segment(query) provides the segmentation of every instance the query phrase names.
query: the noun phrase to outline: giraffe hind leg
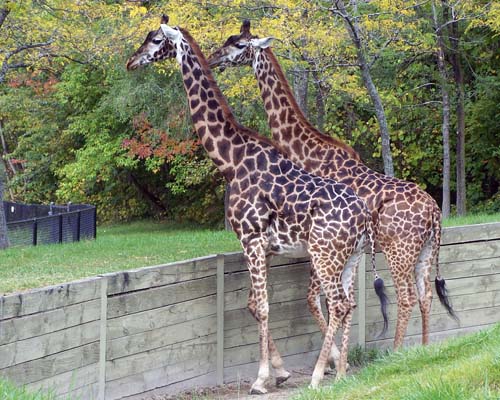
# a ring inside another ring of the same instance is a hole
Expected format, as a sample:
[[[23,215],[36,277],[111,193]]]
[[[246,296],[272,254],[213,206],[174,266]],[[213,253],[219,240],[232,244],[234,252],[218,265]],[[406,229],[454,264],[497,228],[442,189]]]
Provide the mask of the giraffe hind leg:
[[[320,296],[321,284],[313,269],[311,267],[311,273],[307,295],[307,300],[309,309],[324,337],[326,333],[328,324],[322,312]],[[339,367],[340,352],[335,343],[333,341],[328,361],[329,366],[326,367],[325,374],[333,374],[332,367],[333,365],[337,371]]]
[[[415,267],[415,274],[418,296],[418,300],[420,308],[422,321],[422,344],[426,345],[429,341],[429,327],[430,313],[432,301],[432,290],[430,277],[432,265],[432,259],[433,259],[431,242],[427,241],[422,248]]]
[[[404,338],[412,311],[417,302],[417,298],[414,281],[414,270],[419,252],[415,249],[406,249],[397,245],[386,252],[387,259],[389,264],[396,292],[397,300],[397,319],[394,346],[397,349],[402,346]]]

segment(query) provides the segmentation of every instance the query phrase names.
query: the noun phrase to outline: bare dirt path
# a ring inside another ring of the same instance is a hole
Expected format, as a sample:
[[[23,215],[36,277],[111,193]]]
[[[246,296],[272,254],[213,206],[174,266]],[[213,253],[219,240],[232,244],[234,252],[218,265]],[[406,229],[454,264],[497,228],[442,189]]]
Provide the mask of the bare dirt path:
[[[312,370],[291,370],[292,375],[289,380],[277,388],[270,379],[267,386],[268,394],[257,396],[248,394],[252,382],[249,380],[244,380],[237,383],[228,384],[221,387],[217,387],[196,391],[187,391],[174,396],[167,396],[157,395],[145,398],[143,400],[242,400],[285,400],[290,399],[302,389],[307,386],[310,381]],[[322,385],[333,384],[335,375],[325,375]],[[349,373],[355,372],[350,369]]]

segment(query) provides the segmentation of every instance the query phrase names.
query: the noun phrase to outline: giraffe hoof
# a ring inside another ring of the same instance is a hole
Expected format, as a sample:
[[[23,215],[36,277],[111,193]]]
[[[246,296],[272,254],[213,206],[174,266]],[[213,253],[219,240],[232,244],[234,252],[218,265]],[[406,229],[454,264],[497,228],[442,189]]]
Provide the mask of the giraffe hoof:
[[[267,393],[267,391],[264,387],[260,387],[252,386],[249,392],[250,395],[263,395]]]
[[[276,384],[277,388],[279,386],[290,378],[291,374],[288,372],[286,372],[286,374],[282,376],[277,376],[276,379]]]

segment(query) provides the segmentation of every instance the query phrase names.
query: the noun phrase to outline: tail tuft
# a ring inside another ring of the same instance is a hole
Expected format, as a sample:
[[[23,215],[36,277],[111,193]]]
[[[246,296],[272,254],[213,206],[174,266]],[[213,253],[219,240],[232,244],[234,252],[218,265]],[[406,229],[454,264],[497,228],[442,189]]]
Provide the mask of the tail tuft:
[[[439,277],[435,277],[435,283],[436,291],[438,295],[440,302],[447,311],[450,316],[457,322],[460,322],[452,307],[450,300],[448,296],[448,291],[446,287],[445,279]]]
[[[381,305],[381,311],[383,316],[384,322],[383,330],[378,337],[382,337],[387,331],[388,327],[387,306],[389,302],[388,298],[385,292],[385,288],[383,278],[377,277],[374,282],[374,288],[377,295],[380,301]]]

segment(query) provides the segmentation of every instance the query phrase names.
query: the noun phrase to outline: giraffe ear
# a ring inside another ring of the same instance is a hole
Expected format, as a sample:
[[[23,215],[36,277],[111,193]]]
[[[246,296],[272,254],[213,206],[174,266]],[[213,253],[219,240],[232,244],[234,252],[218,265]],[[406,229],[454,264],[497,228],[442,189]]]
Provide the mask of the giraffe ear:
[[[181,34],[181,32],[177,29],[175,29],[165,24],[161,24],[160,27],[162,31],[165,36],[166,37],[171,40],[175,40],[179,38]]]
[[[274,37],[265,37],[267,38],[263,38],[259,39],[260,38],[253,39],[250,41],[253,46],[256,47],[263,49],[268,48],[275,39]]]
[[[169,18],[169,16],[164,14],[163,14],[161,18],[161,24],[166,24],[164,25],[168,24]]]

